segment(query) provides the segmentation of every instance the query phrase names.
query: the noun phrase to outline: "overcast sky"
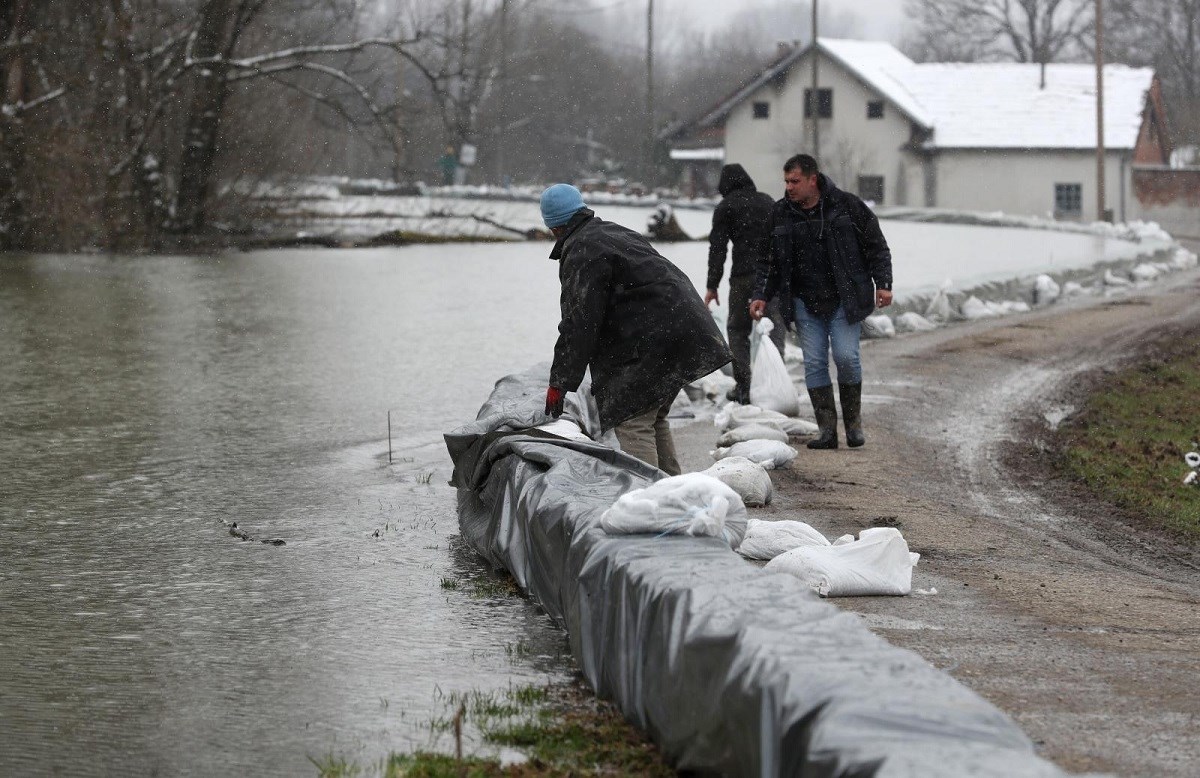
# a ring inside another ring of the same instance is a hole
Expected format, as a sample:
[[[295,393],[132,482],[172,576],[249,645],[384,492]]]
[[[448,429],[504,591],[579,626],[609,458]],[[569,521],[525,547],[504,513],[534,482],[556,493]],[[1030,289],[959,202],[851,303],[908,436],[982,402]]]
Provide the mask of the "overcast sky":
[[[864,37],[899,42],[904,33],[905,19],[903,12],[903,0],[821,0],[818,9],[819,14],[830,13],[852,13],[861,21]],[[684,12],[699,24],[708,25],[720,24],[742,9],[765,5],[770,0],[660,0],[668,13]]]

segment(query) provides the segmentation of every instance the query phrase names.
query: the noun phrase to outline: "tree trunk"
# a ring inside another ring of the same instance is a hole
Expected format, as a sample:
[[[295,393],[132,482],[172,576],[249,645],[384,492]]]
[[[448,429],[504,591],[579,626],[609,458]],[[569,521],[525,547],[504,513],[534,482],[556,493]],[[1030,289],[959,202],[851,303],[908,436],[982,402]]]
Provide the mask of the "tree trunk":
[[[210,195],[213,164],[215,159],[221,119],[227,92],[223,59],[232,47],[231,37],[235,28],[234,0],[205,0],[201,8],[192,57],[199,60],[218,59],[216,63],[198,66],[185,127],[173,226],[178,232],[193,233],[201,231],[205,227],[206,206]]]
[[[0,249],[18,248],[26,241],[26,211],[21,183],[21,176],[24,160],[25,134],[19,114],[0,114]],[[0,82],[3,86],[0,101],[6,105],[19,105],[26,97],[25,51],[19,48],[11,51],[6,58],[0,60]],[[0,0],[0,40],[16,43],[29,31],[28,0]]]

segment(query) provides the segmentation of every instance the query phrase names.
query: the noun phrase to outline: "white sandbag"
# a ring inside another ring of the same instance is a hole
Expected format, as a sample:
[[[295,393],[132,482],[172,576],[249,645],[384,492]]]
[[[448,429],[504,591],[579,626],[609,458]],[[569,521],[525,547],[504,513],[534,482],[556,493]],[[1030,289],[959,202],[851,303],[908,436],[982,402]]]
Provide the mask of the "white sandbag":
[[[549,423],[537,426],[536,429],[550,433],[562,438],[579,441],[590,441],[591,439],[583,432],[578,424],[564,416]]]
[[[944,322],[952,319],[952,308],[949,298],[949,294],[952,284],[951,279],[946,279],[941,286],[938,291],[929,302],[924,312],[925,317],[931,319]]]
[[[760,408],[755,405],[739,405],[735,403],[729,403],[715,415],[714,423],[719,429],[727,430],[748,424],[761,424],[775,427],[789,435],[812,435],[818,432],[818,426],[810,421],[788,417],[778,412]]]
[[[768,470],[785,466],[797,456],[797,451],[786,443],[768,440],[752,440],[738,443],[730,447],[721,447],[712,452],[713,457],[718,460],[730,457],[744,457],[761,465]]]
[[[773,493],[773,485],[769,475],[762,466],[743,457],[738,456],[720,460],[703,473],[718,479],[737,492],[746,507],[760,507],[770,503]]]
[[[1035,278],[1033,289],[1033,300],[1035,305],[1047,305],[1056,301],[1061,296],[1061,287],[1052,277],[1046,274],[1040,274]]]
[[[827,547],[831,543],[819,532],[806,523],[793,520],[768,521],[751,518],[748,523],[745,536],[736,550],[739,554],[750,559],[769,560],[800,547]]]
[[[752,340],[772,347],[756,348],[751,368],[750,400],[752,404],[761,408],[773,410],[788,416],[796,416],[799,412],[799,404],[796,390],[779,353],[770,343],[769,335],[774,326],[769,318],[764,317],[755,324],[752,335]]]
[[[862,323],[862,337],[874,339],[895,337],[896,329],[890,317],[885,314],[877,314],[866,317]]]
[[[862,529],[857,540],[839,545],[801,547],[775,557],[763,568],[768,571],[783,572],[796,576],[822,596],[908,595],[911,590],[912,570],[920,555],[911,552],[898,529],[887,527]]]
[[[961,306],[961,315],[968,320],[975,320],[990,317],[995,315],[983,302],[972,294]]]
[[[1198,263],[1198,259],[1196,254],[1184,248],[1178,248],[1175,252],[1170,262],[1171,266],[1175,269],[1182,270],[1190,269],[1196,267]]]
[[[918,313],[911,311],[898,315],[895,321],[895,329],[899,332],[921,332],[933,330],[937,328],[936,324]]]
[[[633,490],[623,495],[600,516],[600,527],[610,534],[676,534],[721,537],[735,549],[744,537],[747,519],[746,509],[739,494],[717,478],[701,473],[690,473],[663,479],[645,488]]]
[[[1162,274],[1160,270],[1152,264],[1148,263],[1142,263],[1133,268],[1131,272],[1132,278],[1138,282],[1147,282],[1155,280]]]
[[[1061,297],[1066,298],[1079,296],[1084,294],[1086,290],[1082,285],[1077,282],[1072,281],[1068,281],[1063,284]]]
[[[729,447],[738,443],[753,440],[775,440],[786,443],[789,435],[777,427],[761,423],[749,423],[732,428],[721,435],[715,444],[719,447]]]
[[[1132,285],[1132,281],[1125,277],[1116,275],[1112,270],[1106,270],[1103,277],[1103,283],[1107,286],[1127,287]]]

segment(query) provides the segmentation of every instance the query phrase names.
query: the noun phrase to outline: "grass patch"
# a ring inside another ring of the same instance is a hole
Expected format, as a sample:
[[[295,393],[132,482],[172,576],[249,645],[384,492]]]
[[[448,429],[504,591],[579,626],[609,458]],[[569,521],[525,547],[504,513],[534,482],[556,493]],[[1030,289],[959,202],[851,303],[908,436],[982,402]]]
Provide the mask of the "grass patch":
[[[525,763],[502,765],[497,759],[466,755],[459,757],[426,751],[392,755],[368,769],[331,754],[321,759],[311,759],[321,778],[357,778],[361,776],[440,778],[491,778],[498,776],[521,778],[547,778],[551,776],[610,776],[615,775],[672,776],[676,773],[663,760],[656,747],[622,717],[612,704],[597,700],[580,681],[542,686],[527,685],[496,692],[473,691],[447,694],[439,697],[449,713],[430,722],[434,732],[452,732],[458,723],[470,721],[489,743],[515,748],[529,757]]]
[[[1200,341],[1195,333],[1173,333],[1171,338],[1147,347],[1153,356],[1108,378],[1088,397],[1081,412],[1060,428],[1060,466],[1102,498],[1157,527],[1194,543],[1200,542],[1200,488],[1183,485],[1183,478],[1189,471],[1183,456],[1200,442]]]

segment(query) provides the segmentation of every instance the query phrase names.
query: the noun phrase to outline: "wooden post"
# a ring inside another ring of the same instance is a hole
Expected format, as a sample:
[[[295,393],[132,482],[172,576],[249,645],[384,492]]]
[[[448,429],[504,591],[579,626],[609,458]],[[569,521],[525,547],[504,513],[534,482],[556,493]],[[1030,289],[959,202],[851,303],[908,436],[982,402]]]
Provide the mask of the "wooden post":
[[[1103,0],[1095,0],[1095,24],[1096,32],[1095,51],[1096,73],[1096,96],[1097,144],[1096,148],[1097,162],[1097,221],[1106,221],[1105,170],[1104,106],[1103,45]]]

